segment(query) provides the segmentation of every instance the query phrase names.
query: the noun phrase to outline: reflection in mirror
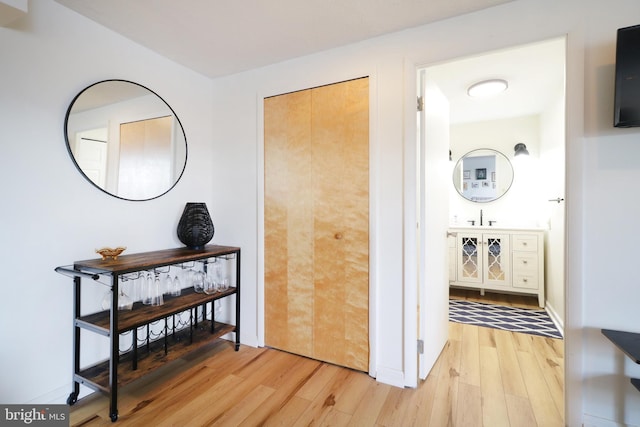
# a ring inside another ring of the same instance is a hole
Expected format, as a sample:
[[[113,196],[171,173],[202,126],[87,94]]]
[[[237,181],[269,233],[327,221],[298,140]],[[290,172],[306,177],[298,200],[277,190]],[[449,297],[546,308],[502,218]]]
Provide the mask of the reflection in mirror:
[[[154,92],[139,84],[122,80],[105,80],[87,87],[76,96],[69,107],[65,121],[65,136],[69,152],[76,166],[92,184],[109,194],[127,200],[148,200],[159,197],[173,188],[180,178],[186,166],[187,148],[184,131],[178,118],[169,105]]]
[[[453,173],[453,183],[455,188],[462,197],[473,202],[484,203],[493,201],[503,196],[509,189],[513,181],[513,169],[511,163],[505,155],[497,151],[488,149],[480,149],[471,151],[458,160]]]

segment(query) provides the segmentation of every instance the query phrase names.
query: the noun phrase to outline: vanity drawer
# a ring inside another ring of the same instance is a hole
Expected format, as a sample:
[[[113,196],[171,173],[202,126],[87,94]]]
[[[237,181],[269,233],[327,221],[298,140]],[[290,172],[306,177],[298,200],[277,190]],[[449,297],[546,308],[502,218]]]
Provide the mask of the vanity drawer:
[[[532,252],[514,251],[512,254],[513,282],[512,283],[514,288],[538,289],[539,285],[538,257],[536,252]]]
[[[513,272],[513,288],[539,289],[539,283],[537,271],[535,272]]]
[[[538,272],[538,260],[537,253],[525,252],[515,252],[515,250],[512,254],[512,265],[514,273],[517,272]]]
[[[534,235],[512,235],[512,249],[515,251],[538,251],[538,237]]]

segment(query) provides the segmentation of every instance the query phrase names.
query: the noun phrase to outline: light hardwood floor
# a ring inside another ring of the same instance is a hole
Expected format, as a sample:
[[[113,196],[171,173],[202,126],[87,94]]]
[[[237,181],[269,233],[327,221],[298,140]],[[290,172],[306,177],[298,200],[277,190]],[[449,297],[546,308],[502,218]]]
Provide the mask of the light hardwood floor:
[[[415,389],[402,389],[379,383],[366,374],[272,349],[243,347],[236,353],[231,343],[220,341],[194,356],[179,360],[119,390],[119,426],[309,426],[487,426],[529,426],[550,427],[563,426],[563,341],[473,326],[450,323],[450,338],[428,378]],[[108,397],[95,393],[71,406],[71,426],[113,426],[108,417]],[[535,306],[535,298],[490,295],[481,298],[476,292],[454,291],[452,297],[527,307]]]

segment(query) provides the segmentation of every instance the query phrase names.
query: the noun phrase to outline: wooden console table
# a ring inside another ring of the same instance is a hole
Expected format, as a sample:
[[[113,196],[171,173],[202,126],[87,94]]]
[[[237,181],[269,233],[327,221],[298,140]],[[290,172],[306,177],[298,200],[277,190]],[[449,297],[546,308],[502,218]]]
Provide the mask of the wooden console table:
[[[240,348],[240,248],[225,246],[208,245],[200,250],[181,248],[118,256],[117,260],[94,259],[74,262],[73,267],[57,267],[56,272],[73,277],[74,287],[73,389],[66,402],[72,406],[77,400],[81,384],[110,395],[110,419],[115,422],[118,417],[117,402],[118,388],[150,372],[166,363],[179,358],[231,332],[235,334],[235,351]],[[157,306],[144,305],[140,302],[134,302],[132,310],[118,310],[121,280],[133,274],[192,263],[194,267],[206,273],[208,264],[222,259],[235,263],[235,285],[212,294],[198,293],[191,287],[182,289],[180,297],[164,295],[164,304]],[[97,280],[102,277],[110,279],[111,302],[110,309],[85,315],[81,315],[81,291],[90,279]],[[89,366],[80,366],[81,328],[109,338],[110,342],[110,354],[106,361]],[[235,295],[235,324],[222,323],[215,320],[214,301]],[[132,346],[126,351],[120,351],[120,334],[132,332]],[[153,337],[150,333],[150,324],[159,322],[162,332]],[[188,322],[176,321],[176,316],[188,317]],[[140,331],[144,334],[142,340],[137,339]],[[210,316],[206,316],[208,303],[210,307]]]

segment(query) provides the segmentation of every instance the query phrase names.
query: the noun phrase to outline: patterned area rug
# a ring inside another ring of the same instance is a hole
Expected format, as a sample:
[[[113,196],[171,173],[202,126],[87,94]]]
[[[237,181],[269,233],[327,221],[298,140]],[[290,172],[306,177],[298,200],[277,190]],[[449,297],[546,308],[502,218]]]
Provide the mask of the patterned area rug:
[[[525,309],[516,307],[502,306],[476,302],[472,301],[451,299],[449,309],[449,320],[455,322],[493,328],[554,338],[562,339],[562,336],[544,309]]]

